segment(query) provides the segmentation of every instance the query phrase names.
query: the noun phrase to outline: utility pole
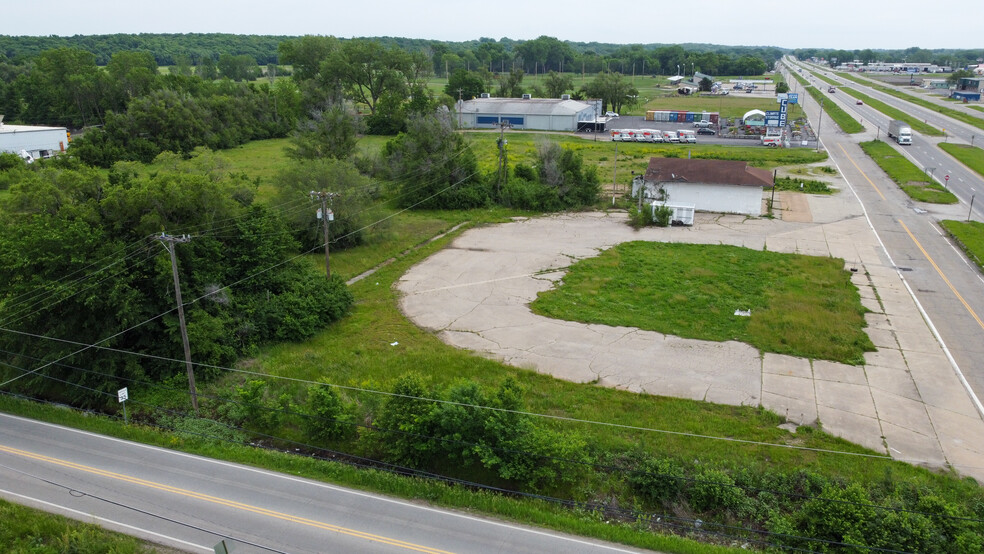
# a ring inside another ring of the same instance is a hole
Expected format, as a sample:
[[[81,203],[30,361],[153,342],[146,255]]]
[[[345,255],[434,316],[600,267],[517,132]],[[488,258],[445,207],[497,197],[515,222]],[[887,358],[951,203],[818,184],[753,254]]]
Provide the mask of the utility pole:
[[[820,135],[822,119],[823,109],[823,103],[824,99],[822,96],[820,103],[820,113],[818,118],[817,135],[817,147],[816,151],[819,152],[820,148]]]
[[[613,141],[615,145],[615,154],[613,166],[613,188],[612,205],[615,206],[615,200],[617,181],[617,151],[618,143],[617,141]]]
[[[459,129],[461,126],[462,96],[463,90],[464,89],[460,88],[456,90],[458,90],[459,95],[457,107],[458,115],[458,123]]]
[[[321,207],[318,212],[318,218],[322,220],[323,224],[323,228],[325,252],[326,278],[330,279],[329,236],[329,223],[334,219],[332,211],[328,207],[330,201],[339,193],[321,192],[311,191],[309,194],[312,199],[316,198],[320,199]]]
[[[502,188],[508,183],[508,175],[507,152],[506,148],[507,142],[504,138],[504,130],[511,127],[511,122],[500,120],[499,124],[500,128],[500,136],[498,140],[499,156],[499,163],[497,173],[497,199],[501,200],[502,196],[501,194]]]
[[[199,411],[194,373],[191,357],[190,347],[183,307],[175,249],[175,243],[182,243],[189,242],[192,238],[185,234],[179,237],[162,234],[153,238],[162,241],[170,255],[178,314],[183,347],[184,352],[192,406],[197,417]]]

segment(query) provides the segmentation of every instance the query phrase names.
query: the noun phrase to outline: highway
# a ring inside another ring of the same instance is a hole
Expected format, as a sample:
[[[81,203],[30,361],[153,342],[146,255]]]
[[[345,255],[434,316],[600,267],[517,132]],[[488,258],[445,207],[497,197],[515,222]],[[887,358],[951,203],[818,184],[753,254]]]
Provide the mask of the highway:
[[[835,101],[849,113],[857,114],[868,128],[866,132],[853,135],[844,134],[827,116],[822,120],[821,141],[864,207],[868,218],[896,267],[918,301],[956,366],[978,398],[984,398],[984,276],[949,240],[937,222],[943,219],[967,219],[970,195],[984,193],[984,179],[960,164],[937,147],[933,139],[914,133],[913,145],[907,147],[888,142],[922,168],[937,167],[933,174],[939,181],[949,168],[949,187],[962,201],[956,205],[936,205],[913,202],[860,148],[857,143],[883,136],[889,118],[866,105],[858,106],[852,96],[828,93],[826,102]],[[909,113],[915,113],[917,107],[900,99],[874,91],[866,90],[887,103]],[[820,106],[807,94],[801,94],[811,121],[817,122]],[[936,115],[929,123],[949,129],[958,127],[957,123],[942,115],[922,110]],[[973,219],[980,221],[983,213],[975,201]]]
[[[268,552],[309,553],[339,552],[508,553],[621,553],[639,550],[488,519],[240,465],[181,453],[8,415],[0,413],[0,496],[11,501],[66,515],[187,552],[214,552],[213,547],[224,539],[236,554]]]
[[[939,183],[948,187],[960,200],[966,208],[969,204],[972,195],[984,193],[984,179],[961,164],[936,146],[940,141],[980,145],[984,144],[984,130],[980,129],[931,110],[850,80],[844,80],[828,71],[825,76],[840,83],[839,88],[852,88],[922,120],[931,126],[945,131],[946,138],[924,136],[915,131],[913,143],[910,148],[900,148],[916,165],[925,170]],[[857,106],[853,97],[838,97],[842,106],[850,113],[855,113],[861,121],[873,122],[876,127],[876,137],[891,142],[885,134],[889,118],[868,105]],[[975,201],[974,220],[984,220],[984,208]],[[950,176],[949,182],[944,178]]]

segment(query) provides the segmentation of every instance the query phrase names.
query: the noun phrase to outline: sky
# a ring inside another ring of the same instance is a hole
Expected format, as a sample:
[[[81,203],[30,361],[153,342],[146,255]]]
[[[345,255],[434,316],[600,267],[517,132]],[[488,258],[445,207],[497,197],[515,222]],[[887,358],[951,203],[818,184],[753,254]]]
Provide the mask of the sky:
[[[45,0],[41,3],[9,0],[0,11],[0,35],[82,35],[124,33],[219,33],[281,35],[331,35],[342,37],[389,36],[454,41],[490,38],[532,39],[542,35],[578,42],[631,43],[699,43],[775,46],[784,48],[901,49],[916,46],[923,48],[982,48],[979,22],[984,20],[984,0],[949,0],[937,3],[924,0],[826,0],[822,2],[759,0],[497,0],[493,1],[331,0],[225,0]],[[960,22],[976,22],[962,30]]]

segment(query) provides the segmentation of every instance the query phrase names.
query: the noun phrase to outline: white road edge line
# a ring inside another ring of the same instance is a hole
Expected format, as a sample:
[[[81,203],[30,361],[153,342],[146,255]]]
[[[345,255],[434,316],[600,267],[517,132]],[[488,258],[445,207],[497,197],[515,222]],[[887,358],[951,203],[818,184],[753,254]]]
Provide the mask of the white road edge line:
[[[293,476],[199,456],[108,436],[4,413],[0,413],[0,417],[6,417],[64,430],[87,436],[196,460],[221,466],[229,467],[325,489],[360,497],[372,499],[424,511],[441,514],[461,519],[534,534],[552,537],[570,542],[604,548],[614,552],[633,554],[638,551],[619,548],[601,543],[515,525],[484,518],[475,517],[449,510],[428,507],[379,495],[360,492],[321,482]]]
[[[71,513],[81,517],[77,518],[70,518],[87,524],[87,520],[94,520],[153,536],[158,538],[196,548],[206,552],[214,552],[214,549],[148,530],[112,520],[49,502],[2,489],[0,489],[0,495],[7,497],[15,497],[62,511]]]
[[[828,156],[835,165],[861,206],[865,219],[890,263],[896,268],[896,272],[937,341],[951,365],[954,371],[970,398],[982,419],[984,419],[984,406],[973,391],[931,319],[919,301],[902,273],[894,261],[870,219],[867,210],[853,186],[833,156]]]

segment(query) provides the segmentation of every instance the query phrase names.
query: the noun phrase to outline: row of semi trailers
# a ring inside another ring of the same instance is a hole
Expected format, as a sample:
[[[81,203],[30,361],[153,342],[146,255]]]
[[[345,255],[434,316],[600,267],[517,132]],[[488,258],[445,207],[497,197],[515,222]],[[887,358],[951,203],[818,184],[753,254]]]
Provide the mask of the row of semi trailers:
[[[691,130],[664,131],[651,129],[624,129],[622,130],[611,130],[611,136],[613,141],[629,142],[649,142],[653,143],[666,142],[689,143],[697,143],[696,133]]]

